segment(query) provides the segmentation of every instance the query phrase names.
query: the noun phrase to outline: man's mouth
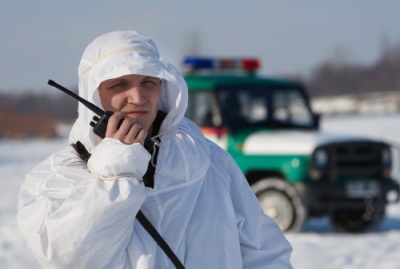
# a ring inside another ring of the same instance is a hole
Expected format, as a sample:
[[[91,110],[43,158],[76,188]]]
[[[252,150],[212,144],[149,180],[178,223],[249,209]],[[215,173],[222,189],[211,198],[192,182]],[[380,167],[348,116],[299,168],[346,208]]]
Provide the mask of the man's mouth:
[[[129,111],[125,113],[128,116],[132,118],[135,118],[143,116],[145,113],[146,115],[146,111],[142,110],[138,110],[136,111]]]

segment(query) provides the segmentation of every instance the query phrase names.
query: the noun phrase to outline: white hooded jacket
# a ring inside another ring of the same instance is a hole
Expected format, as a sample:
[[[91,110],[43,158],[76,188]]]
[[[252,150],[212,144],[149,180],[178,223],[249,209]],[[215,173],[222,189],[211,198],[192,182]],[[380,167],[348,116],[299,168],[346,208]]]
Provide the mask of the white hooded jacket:
[[[141,180],[146,170],[151,156],[140,144],[126,145],[114,139],[106,138],[99,144],[89,124],[94,114],[83,105],[79,105],[79,116],[71,131],[70,142],[81,141],[92,154],[87,164],[82,161],[71,145],[55,153],[28,173],[20,190],[18,219],[19,227],[31,251],[44,268],[125,268],[174,268],[173,264],[147,232],[135,218],[139,209],[143,212],[187,268],[291,268],[290,261],[291,247],[275,223],[263,213],[258,202],[241,172],[229,154],[203,137],[197,126],[184,117],[187,105],[188,92],[186,84],[177,70],[161,58],[153,41],[135,31],[120,31],[102,35],[89,44],[83,55],[79,68],[79,95],[102,108],[97,88],[102,81],[130,74],[137,74],[162,78],[162,85],[159,109],[167,113],[159,132],[161,142],[154,179],[154,188],[146,188]]]

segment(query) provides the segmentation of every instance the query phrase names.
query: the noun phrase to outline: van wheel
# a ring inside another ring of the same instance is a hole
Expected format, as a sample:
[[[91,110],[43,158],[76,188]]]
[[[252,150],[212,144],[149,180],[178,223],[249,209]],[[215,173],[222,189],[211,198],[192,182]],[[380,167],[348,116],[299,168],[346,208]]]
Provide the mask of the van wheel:
[[[256,182],[251,187],[257,197],[264,212],[276,222],[282,231],[287,232],[297,232],[301,230],[306,218],[306,212],[305,207],[300,197],[295,189],[287,182],[281,179],[271,178],[267,178]]]

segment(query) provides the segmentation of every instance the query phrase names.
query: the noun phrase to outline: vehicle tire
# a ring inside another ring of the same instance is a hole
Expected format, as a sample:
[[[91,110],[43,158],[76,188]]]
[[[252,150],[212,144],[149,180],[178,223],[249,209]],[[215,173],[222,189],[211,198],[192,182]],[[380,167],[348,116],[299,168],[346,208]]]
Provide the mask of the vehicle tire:
[[[377,226],[381,223],[385,216],[385,204],[381,202],[377,202],[373,204],[371,202],[366,201],[366,207],[361,209],[336,210],[330,214],[330,219],[332,224],[334,228],[337,232],[351,232],[355,233],[360,232],[365,232],[371,230]]]
[[[264,212],[276,222],[283,232],[297,232],[301,230],[306,218],[306,212],[305,207],[299,195],[293,186],[281,179],[273,178],[266,178],[256,182],[251,186],[253,191],[257,197]]]

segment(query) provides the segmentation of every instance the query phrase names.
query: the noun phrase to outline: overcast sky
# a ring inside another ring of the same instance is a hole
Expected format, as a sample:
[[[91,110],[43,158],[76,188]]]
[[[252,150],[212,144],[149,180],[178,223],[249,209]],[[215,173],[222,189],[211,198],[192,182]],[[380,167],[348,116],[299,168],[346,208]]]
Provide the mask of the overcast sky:
[[[46,85],[49,78],[69,87],[77,86],[77,70],[81,55],[87,44],[99,35],[110,31],[132,29],[143,33],[153,38],[159,48],[161,55],[180,69],[180,64],[184,56],[190,54],[237,57],[242,56],[258,57],[262,63],[261,75],[297,74],[307,75],[320,63],[339,52],[350,60],[371,65],[379,57],[384,43],[395,44],[400,42],[400,0],[338,0],[332,1],[310,0],[295,1],[251,0],[205,0],[201,1],[175,0],[164,1],[92,0],[70,0],[66,1],[48,0],[0,0],[0,92],[14,92],[28,89],[50,92],[56,90]]]

